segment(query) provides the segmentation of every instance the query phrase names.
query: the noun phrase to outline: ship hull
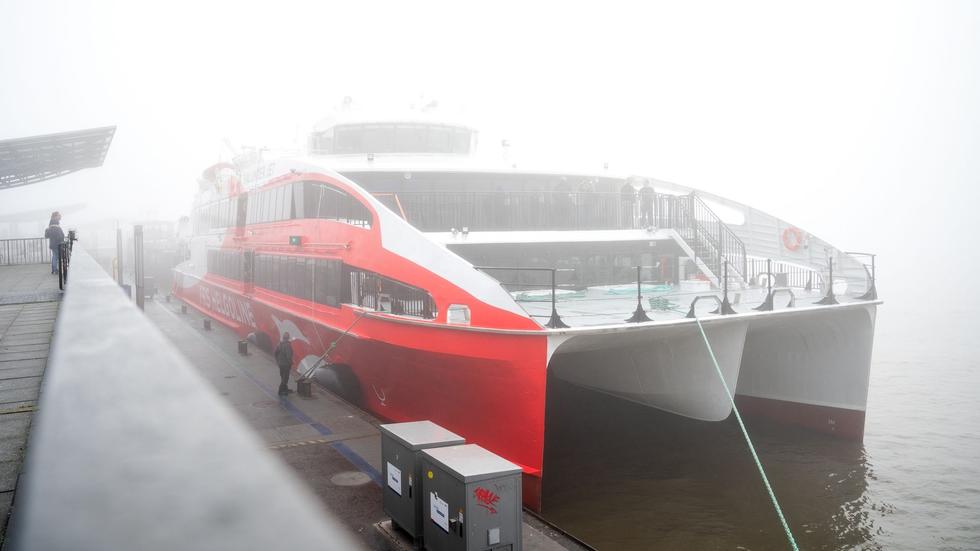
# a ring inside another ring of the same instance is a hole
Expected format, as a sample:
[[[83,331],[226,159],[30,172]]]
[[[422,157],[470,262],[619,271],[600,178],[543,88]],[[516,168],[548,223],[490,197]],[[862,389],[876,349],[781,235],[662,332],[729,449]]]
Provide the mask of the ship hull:
[[[779,316],[761,316],[753,320],[747,332],[735,402],[746,415],[764,417],[782,424],[797,426],[847,439],[863,440],[877,302],[843,305],[834,307],[781,312]]]
[[[212,279],[178,273],[177,297],[236,331],[243,338],[250,335],[266,347],[278,341],[287,330],[292,337],[296,373],[305,373],[335,340],[337,344],[330,354],[331,365],[318,369],[314,377],[339,395],[386,422],[431,420],[522,466],[524,473],[524,504],[539,511],[543,450],[547,339],[544,334],[486,332],[449,328],[429,323],[403,323],[343,306],[328,318],[324,312],[291,307],[249,296]]]
[[[737,318],[716,318],[702,323],[718,366],[717,370],[698,325],[690,320],[670,324],[623,327],[610,332],[551,337],[555,348],[549,367],[555,376],[570,383],[613,395],[682,416],[703,421],[723,421],[732,411],[730,393],[737,383],[748,321]]]

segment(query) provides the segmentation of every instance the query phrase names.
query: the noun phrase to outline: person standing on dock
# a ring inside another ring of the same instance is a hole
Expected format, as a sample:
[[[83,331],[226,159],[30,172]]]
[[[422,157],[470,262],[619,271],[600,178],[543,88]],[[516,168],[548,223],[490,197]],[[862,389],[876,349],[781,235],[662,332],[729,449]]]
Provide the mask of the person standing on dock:
[[[289,332],[284,332],[281,341],[276,348],[274,354],[280,372],[281,382],[278,391],[279,396],[284,396],[293,391],[287,387],[293,358],[293,353],[290,336]]]
[[[60,226],[61,215],[58,211],[54,211],[51,216],[49,223],[44,235],[49,241],[49,247],[52,251],[51,256],[51,274],[57,274],[59,265],[60,255],[60,246],[64,241],[64,233]]]

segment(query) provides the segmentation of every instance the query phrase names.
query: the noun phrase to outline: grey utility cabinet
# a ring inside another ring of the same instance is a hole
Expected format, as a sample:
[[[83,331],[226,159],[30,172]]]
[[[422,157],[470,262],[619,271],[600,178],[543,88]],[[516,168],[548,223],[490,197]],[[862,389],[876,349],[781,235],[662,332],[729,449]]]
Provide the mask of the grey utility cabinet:
[[[383,490],[383,510],[396,524],[416,539],[422,536],[422,515],[421,468],[419,457],[422,449],[463,444],[464,438],[429,421],[412,422],[380,425],[382,440],[382,475],[385,482]]]
[[[522,547],[521,468],[475,444],[424,450],[421,454],[424,526],[422,539],[426,550],[434,551],[520,551]]]

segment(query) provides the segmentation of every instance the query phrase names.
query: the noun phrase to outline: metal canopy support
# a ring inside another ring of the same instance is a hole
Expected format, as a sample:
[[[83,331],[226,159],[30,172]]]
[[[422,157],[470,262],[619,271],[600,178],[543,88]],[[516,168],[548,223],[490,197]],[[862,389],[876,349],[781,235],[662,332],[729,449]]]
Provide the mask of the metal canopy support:
[[[87,168],[96,168],[102,166],[116,130],[115,126],[4,140],[0,140],[0,190],[28,185],[65,175]]]

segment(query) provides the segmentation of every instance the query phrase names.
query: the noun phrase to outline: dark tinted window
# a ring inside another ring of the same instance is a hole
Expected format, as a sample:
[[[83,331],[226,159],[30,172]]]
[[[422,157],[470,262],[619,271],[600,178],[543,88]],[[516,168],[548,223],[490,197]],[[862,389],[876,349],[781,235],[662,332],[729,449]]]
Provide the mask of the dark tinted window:
[[[218,275],[229,279],[242,280],[242,255],[240,251],[229,251],[217,249],[210,249],[207,253],[207,271],[212,274]]]
[[[304,182],[303,195],[303,218],[312,219],[327,219],[342,222],[361,227],[370,227],[372,218],[368,209],[356,199],[345,192],[322,182]]]
[[[315,259],[304,257],[259,254],[255,259],[256,266],[255,285],[276,292],[334,307],[339,306],[343,300],[343,279],[342,263],[335,259]]]
[[[342,299],[341,295],[343,284],[342,264],[339,260],[331,259],[316,259],[315,286],[315,302],[334,307],[339,306]]]
[[[434,124],[359,124],[338,126],[319,134],[314,134],[311,141],[314,152],[343,154],[404,152],[417,153],[445,153],[466,154],[470,151],[472,131],[465,128]]]
[[[275,187],[270,189],[256,190],[252,191],[248,194],[247,223],[251,224],[271,222],[293,219],[298,211],[294,203],[294,190],[298,184],[294,183]]]

